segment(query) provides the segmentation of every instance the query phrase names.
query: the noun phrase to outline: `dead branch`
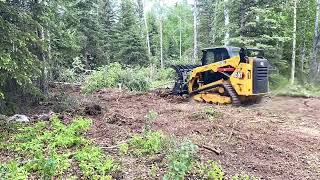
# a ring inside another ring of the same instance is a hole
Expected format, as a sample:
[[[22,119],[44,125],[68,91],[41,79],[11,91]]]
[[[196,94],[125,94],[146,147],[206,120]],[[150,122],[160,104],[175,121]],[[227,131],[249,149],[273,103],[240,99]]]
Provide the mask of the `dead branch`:
[[[123,141],[119,143],[118,144],[113,146],[101,147],[103,149],[113,149],[118,147],[123,144],[127,143],[131,140],[129,139],[124,141]]]
[[[218,149],[204,145],[198,145],[198,147],[211,151],[217,154],[218,155],[220,155],[222,151],[219,149]]]

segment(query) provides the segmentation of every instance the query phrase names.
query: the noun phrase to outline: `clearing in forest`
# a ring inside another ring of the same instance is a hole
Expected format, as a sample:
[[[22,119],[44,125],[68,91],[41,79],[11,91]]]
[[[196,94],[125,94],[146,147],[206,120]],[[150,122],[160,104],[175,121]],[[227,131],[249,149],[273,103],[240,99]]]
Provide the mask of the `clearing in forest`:
[[[93,141],[94,145],[101,148],[117,165],[117,170],[110,174],[117,179],[162,179],[162,177],[169,177],[168,172],[172,163],[173,153],[164,148],[172,145],[163,145],[161,141],[180,143],[191,142],[196,146],[193,161],[198,162],[184,176],[188,179],[210,178],[210,174],[202,174],[194,167],[208,163],[214,164],[203,166],[212,167],[211,171],[219,175],[213,177],[224,177],[228,179],[237,174],[247,174],[253,177],[265,179],[320,179],[320,100],[316,98],[267,97],[259,104],[243,107],[223,106],[199,103],[180,97],[170,95],[164,90],[157,90],[145,93],[137,93],[121,91],[114,89],[104,89],[87,96],[81,94],[78,88],[67,88],[70,96],[78,105],[66,112],[62,112],[60,117],[64,123],[69,124],[74,117],[81,115],[92,119],[92,126],[84,136]],[[37,109],[38,113],[52,109],[52,106],[44,106]],[[67,89],[55,89],[56,93]],[[2,156],[8,152],[1,150]],[[99,105],[100,108],[95,109],[95,105]],[[219,168],[224,171],[218,173]]]

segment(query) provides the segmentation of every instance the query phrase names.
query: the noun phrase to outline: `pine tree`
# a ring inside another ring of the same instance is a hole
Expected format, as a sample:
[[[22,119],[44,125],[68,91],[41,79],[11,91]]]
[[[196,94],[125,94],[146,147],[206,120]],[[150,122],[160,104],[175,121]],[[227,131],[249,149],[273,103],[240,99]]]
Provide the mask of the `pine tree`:
[[[100,5],[100,11],[101,11],[99,16],[102,28],[103,44],[102,43],[103,55],[104,60],[103,64],[108,64],[114,60],[115,58],[115,52],[117,52],[117,50],[113,47],[115,36],[116,13],[115,10],[115,2],[112,0],[101,0]]]
[[[120,6],[119,15],[119,19],[117,23],[117,44],[118,52],[117,56],[119,61],[124,64],[133,65],[147,65],[149,60],[148,59],[146,47],[144,42],[141,36],[141,30],[139,26],[137,13],[135,5],[132,0],[122,0]]]

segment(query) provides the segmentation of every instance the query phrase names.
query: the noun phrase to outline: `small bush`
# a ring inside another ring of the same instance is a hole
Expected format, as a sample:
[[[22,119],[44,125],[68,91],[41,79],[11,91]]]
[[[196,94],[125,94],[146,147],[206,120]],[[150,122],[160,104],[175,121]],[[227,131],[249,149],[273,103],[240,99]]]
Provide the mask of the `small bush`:
[[[269,76],[269,81],[270,89],[272,90],[276,90],[285,88],[289,83],[289,82],[288,78],[285,77],[281,75],[277,74],[272,74],[270,75]]]
[[[168,157],[169,163],[169,167],[168,172],[164,175],[164,180],[173,180],[171,179],[177,180],[184,179],[184,178],[187,173],[192,167],[194,156],[195,155],[197,146],[192,143],[188,141],[182,144],[179,148],[175,149],[171,152]]]
[[[165,138],[163,134],[159,132],[148,131],[141,135],[137,135],[133,136],[129,143],[130,145],[134,150],[134,154],[139,155],[137,156],[144,155],[156,154],[158,153],[162,150],[165,144]]]
[[[137,67],[139,68],[129,68],[125,69],[121,75],[119,82],[120,83],[126,88],[130,90],[131,91],[146,91],[150,89],[150,87],[151,81],[149,72],[147,68],[141,68]]]
[[[129,146],[129,144],[125,143],[121,144],[119,146],[119,153],[120,155],[124,155],[128,154]]]
[[[75,160],[79,162],[79,166],[84,175],[88,178],[90,177],[94,177],[100,179],[106,178],[111,179],[111,176],[108,175],[113,171],[117,169],[117,166],[112,159],[113,158],[107,157],[105,156],[100,148],[91,146],[87,146],[82,149],[76,152],[75,156]]]
[[[223,180],[225,175],[225,174],[221,166],[217,163],[214,161],[210,160],[205,164],[198,164],[198,166],[196,168],[196,173],[201,177],[204,179],[217,180]]]
[[[94,72],[86,79],[84,84],[83,89],[86,93],[91,93],[97,90],[107,87],[115,87],[119,84],[117,83],[121,83],[120,78],[124,71],[122,67],[119,63],[115,63],[99,68],[98,70]]]
[[[15,161],[11,161],[5,164],[0,164],[0,175],[1,179],[8,179],[23,180],[28,179],[28,174],[30,174],[26,171],[25,167]]]

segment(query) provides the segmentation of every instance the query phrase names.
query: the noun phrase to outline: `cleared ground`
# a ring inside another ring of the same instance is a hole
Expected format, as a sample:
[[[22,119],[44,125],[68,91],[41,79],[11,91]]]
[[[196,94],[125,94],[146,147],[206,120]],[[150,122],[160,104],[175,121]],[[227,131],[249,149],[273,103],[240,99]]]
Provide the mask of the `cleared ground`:
[[[185,98],[169,95],[167,90],[157,90],[147,93],[138,93],[126,92],[113,89],[105,89],[88,96],[81,95],[78,88],[68,88],[69,93],[83,104],[80,108],[64,113],[64,120],[68,122],[71,116],[80,115],[88,104],[95,104],[102,107],[102,113],[97,115],[93,114],[89,117],[94,119],[94,126],[87,135],[108,152],[122,162],[123,173],[119,175],[118,179],[150,179],[150,170],[153,163],[162,161],[163,155],[159,155],[151,159],[146,157],[138,158],[133,156],[117,157],[117,149],[113,147],[129,138],[134,134],[142,132],[145,122],[145,115],[150,111],[158,112],[158,117],[150,123],[151,129],[161,131],[168,135],[172,135],[181,140],[189,139],[199,146],[197,156],[203,163],[209,159],[220,162],[228,177],[240,172],[244,172],[265,179],[320,179],[320,99],[311,98],[311,99],[283,97],[266,97],[260,104],[242,107],[223,106],[198,103]],[[210,107],[214,109],[214,119],[208,119],[200,114]],[[160,168],[158,173],[159,179],[165,170]],[[188,179],[193,179],[191,175]]]

